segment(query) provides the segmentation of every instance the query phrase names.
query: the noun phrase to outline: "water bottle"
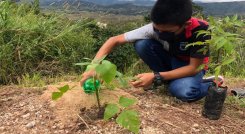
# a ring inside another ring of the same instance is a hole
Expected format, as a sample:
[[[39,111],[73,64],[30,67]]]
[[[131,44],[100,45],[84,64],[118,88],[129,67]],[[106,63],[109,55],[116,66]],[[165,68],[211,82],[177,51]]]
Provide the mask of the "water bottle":
[[[100,86],[100,81],[93,78],[90,78],[86,80],[83,85],[84,92],[87,94],[91,94],[95,92],[97,88],[98,89]]]
[[[215,83],[214,83],[209,87],[207,96],[206,96],[204,105],[202,113],[203,116],[211,120],[218,120],[220,117],[222,112],[223,106],[227,93],[227,87],[217,87]]]

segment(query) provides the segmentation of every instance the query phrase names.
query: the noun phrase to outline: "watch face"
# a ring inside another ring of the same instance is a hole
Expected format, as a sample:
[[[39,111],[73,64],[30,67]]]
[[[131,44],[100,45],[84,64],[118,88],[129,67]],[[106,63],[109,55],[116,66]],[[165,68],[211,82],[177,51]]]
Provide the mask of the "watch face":
[[[157,85],[161,85],[162,81],[160,80],[155,81],[157,82]]]
[[[153,74],[155,74],[154,83],[154,85],[159,86],[163,83],[163,79],[160,74],[160,73],[157,72]]]

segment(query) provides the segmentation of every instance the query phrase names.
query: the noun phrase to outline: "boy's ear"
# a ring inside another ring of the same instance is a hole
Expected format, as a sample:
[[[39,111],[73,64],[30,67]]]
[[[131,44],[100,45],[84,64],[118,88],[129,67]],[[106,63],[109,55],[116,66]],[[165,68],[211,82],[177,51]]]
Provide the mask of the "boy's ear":
[[[189,26],[193,23],[191,21],[187,21],[186,23],[185,21],[185,26]]]

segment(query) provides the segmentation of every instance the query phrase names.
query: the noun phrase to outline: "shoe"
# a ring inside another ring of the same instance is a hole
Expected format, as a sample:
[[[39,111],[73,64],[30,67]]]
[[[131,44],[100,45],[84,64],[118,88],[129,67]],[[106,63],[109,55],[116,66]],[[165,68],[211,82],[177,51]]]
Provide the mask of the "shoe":
[[[216,83],[215,78],[215,76],[209,76],[211,77],[203,78],[203,82],[205,83],[206,82],[214,82],[219,86],[221,86],[224,82],[224,77],[220,76],[218,76],[218,80]]]

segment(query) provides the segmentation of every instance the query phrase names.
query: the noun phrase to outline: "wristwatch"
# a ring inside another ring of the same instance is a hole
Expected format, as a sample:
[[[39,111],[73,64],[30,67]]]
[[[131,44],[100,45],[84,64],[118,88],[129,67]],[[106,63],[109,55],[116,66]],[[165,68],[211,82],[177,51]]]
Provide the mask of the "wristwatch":
[[[153,82],[154,86],[159,86],[163,84],[164,80],[164,79],[160,74],[159,72],[154,72],[154,78]]]

